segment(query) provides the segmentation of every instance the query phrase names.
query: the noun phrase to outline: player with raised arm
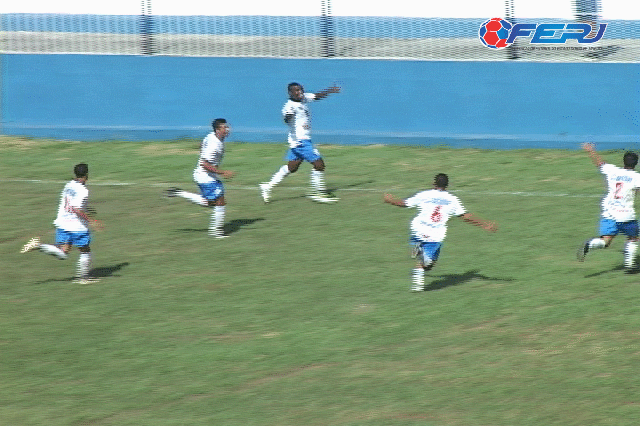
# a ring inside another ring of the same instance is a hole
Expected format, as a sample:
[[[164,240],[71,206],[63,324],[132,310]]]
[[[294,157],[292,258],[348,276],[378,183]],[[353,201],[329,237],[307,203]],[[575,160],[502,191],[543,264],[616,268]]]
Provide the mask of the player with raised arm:
[[[497,232],[497,224],[478,218],[467,212],[457,197],[446,190],[448,186],[448,177],[445,173],[435,175],[433,189],[420,192],[407,199],[396,199],[390,194],[384,194],[384,202],[401,207],[418,208],[418,213],[412,221],[410,227],[410,240],[413,245],[412,257],[417,258],[417,263],[412,272],[412,291],[425,291],[425,272],[431,270],[438,259],[442,243],[445,238],[447,230],[447,221],[454,216],[461,217],[463,221],[480,227],[490,232]]]
[[[91,237],[88,226],[92,225],[99,229],[103,228],[101,222],[90,218],[88,213],[93,210],[88,207],[88,200],[89,192],[86,186],[88,178],[88,166],[84,162],[74,166],[74,172],[75,178],[65,185],[61,194],[57,216],[53,223],[56,229],[56,240],[55,245],[41,243],[38,237],[33,238],[22,247],[21,254],[37,250],[65,261],[72,246],[77,246],[80,252],[77,267],[77,274],[73,283],[87,284],[99,281],[89,276],[91,261],[91,251],[90,247]]]
[[[639,229],[635,214],[634,203],[635,194],[640,185],[640,174],[634,170],[638,162],[638,155],[633,152],[626,152],[623,156],[623,168],[604,162],[595,150],[595,146],[591,143],[586,143],[581,146],[589,155],[592,161],[605,177],[607,185],[607,192],[601,203],[601,214],[599,230],[600,237],[588,239],[578,250],[577,255],[578,261],[583,261],[588,252],[609,247],[613,239],[617,234],[622,233],[628,237],[624,247],[624,266],[627,273],[637,272],[635,259],[638,248]]]
[[[220,178],[230,178],[234,177],[234,171],[220,169],[225,150],[224,140],[230,133],[230,128],[225,118],[218,118],[212,121],[213,130],[202,140],[199,158],[193,173],[193,179],[201,190],[201,194],[191,193],[175,187],[166,190],[166,197],[180,197],[188,200],[195,204],[212,209],[209,226],[208,234],[218,239],[229,237],[224,232],[225,209],[226,203],[224,195],[224,187]]]
[[[278,184],[288,175],[296,172],[303,161],[311,163],[313,167],[311,174],[311,192],[309,196],[312,200],[325,203],[334,202],[338,200],[335,196],[327,191],[324,179],[325,164],[322,157],[311,141],[311,116],[308,104],[313,101],[322,99],[333,93],[338,93],[341,89],[335,85],[316,93],[307,93],[301,84],[293,82],[288,85],[289,99],[282,108],[283,121],[289,126],[288,139],[289,149],[285,157],[287,164],[282,166],[272,177],[269,182],[264,182],[259,185],[264,203],[270,202],[272,188]]]

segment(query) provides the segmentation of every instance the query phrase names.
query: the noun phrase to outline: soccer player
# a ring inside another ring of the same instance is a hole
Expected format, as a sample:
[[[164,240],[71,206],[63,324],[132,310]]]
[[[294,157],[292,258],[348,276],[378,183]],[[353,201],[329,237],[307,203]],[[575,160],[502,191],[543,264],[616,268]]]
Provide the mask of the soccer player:
[[[302,85],[298,83],[293,82],[288,85],[289,99],[282,109],[283,120],[289,126],[288,139],[289,149],[285,157],[287,164],[282,166],[272,177],[269,182],[264,182],[259,185],[264,203],[270,202],[272,188],[283,180],[288,175],[296,172],[303,161],[311,163],[313,167],[311,174],[311,185],[312,191],[309,196],[312,200],[325,203],[334,202],[338,200],[335,196],[327,191],[324,180],[325,164],[322,157],[311,141],[311,116],[308,104],[313,101],[322,99],[333,93],[338,93],[341,89],[335,85],[316,93],[306,93]]]
[[[442,243],[445,237],[447,229],[446,224],[450,217],[455,216],[461,217],[463,221],[480,227],[490,232],[497,232],[497,224],[479,218],[467,212],[457,197],[447,191],[448,175],[441,173],[435,176],[433,189],[420,192],[407,199],[396,199],[390,194],[384,194],[384,202],[401,207],[417,207],[419,211],[411,223],[410,230],[410,240],[413,246],[412,257],[417,258],[417,263],[412,272],[412,285],[411,290],[417,292],[425,290],[425,272],[433,268],[439,256]]]
[[[638,162],[638,154],[631,152],[626,152],[623,156],[623,169],[611,164],[605,163],[595,150],[595,146],[590,143],[586,143],[581,146],[589,155],[591,159],[605,177],[607,184],[607,193],[601,202],[600,237],[587,240],[578,250],[577,257],[579,261],[583,261],[587,253],[592,250],[601,249],[609,247],[614,237],[620,232],[628,236],[624,248],[624,262],[625,272],[631,273],[636,271],[635,257],[638,249],[638,223],[635,215],[634,202],[635,192],[640,186],[640,174],[634,170]]]
[[[184,191],[179,188],[171,188],[166,191],[166,197],[181,197],[201,206],[212,208],[208,234],[218,239],[229,237],[224,232],[225,207],[226,203],[224,196],[224,187],[219,178],[230,178],[234,177],[234,172],[229,170],[221,170],[220,165],[223,158],[225,149],[224,140],[230,133],[230,128],[225,118],[218,118],[212,121],[213,130],[202,140],[199,158],[193,173],[193,179],[200,188],[201,194]]]
[[[56,229],[56,240],[55,245],[41,243],[38,237],[33,238],[22,247],[21,254],[36,250],[66,261],[69,251],[73,245],[77,246],[80,252],[77,267],[77,274],[73,283],[86,284],[99,281],[89,276],[91,261],[91,254],[90,245],[91,237],[88,227],[89,223],[101,230],[102,224],[97,220],[91,219],[89,215],[88,200],[89,192],[86,186],[88,178],[88,166],[84,162],[74,166],[75,178],[65,185],[61,195],[57,216],[53,223]]]

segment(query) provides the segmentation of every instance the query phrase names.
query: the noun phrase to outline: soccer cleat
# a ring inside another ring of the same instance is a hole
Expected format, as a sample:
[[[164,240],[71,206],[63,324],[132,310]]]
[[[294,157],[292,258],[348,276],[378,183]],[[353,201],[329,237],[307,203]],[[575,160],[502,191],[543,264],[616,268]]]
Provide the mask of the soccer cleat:
[[[181,191],[181,189],[176,187],[171,187],[165,191],[165,196],[168,198],[172,198],[177,196],[177,192]]]
[[[86,285],[96,283],[100,281],[98,278],[86,277],[84,278],[75,278],[73,281],[74,284]]]
[[[583,262],[587,253],[588,253],[590,240],[586,240],[578,249],[577,252],[577,260],[581,262]]]
[[[34,237],[36,238],[32,238],[29,242],[24,245],[20,252],[21,253],[25,253],[38,249],[40,246],[40,241],[38,237]]]
[[[336,202],[340,199],[331,192],[315,192],[308,195],[308,196],[311,200],[322,203],[332,203]]]
[[[221,235],[215,235],[215,239],[224,239],[229,238],[229,235],[219,234]]]
[[[263,200],[265,203],[269,203],[270,199],[270,195],[271,189],[270,185],[267,183],[260,183],[259,186]]]

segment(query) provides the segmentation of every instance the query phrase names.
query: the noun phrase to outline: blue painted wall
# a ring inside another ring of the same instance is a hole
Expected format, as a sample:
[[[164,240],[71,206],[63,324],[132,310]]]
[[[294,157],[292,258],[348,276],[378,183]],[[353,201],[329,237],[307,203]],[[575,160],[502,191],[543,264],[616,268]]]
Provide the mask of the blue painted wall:
[[[319,143],[365,144],[372,143],[437,144],[491,148],[554,147],[575,148],[582,141],[606,142],[610,148],[628,148],[640,143],[640,64],[619,63],[436,62],[377,60],[218,58],[75,55],[2,55],[2,134],[83,140],[200,138],[206,133],[211,119],[221,116],[231,121],[234,131],[231,140],[284,142],[286,129],[281,123],[280,110],[286,99],[286,84],[298,80],[310,91],[320,90],[337,80],[344,91],[314,104],[314,140]]]

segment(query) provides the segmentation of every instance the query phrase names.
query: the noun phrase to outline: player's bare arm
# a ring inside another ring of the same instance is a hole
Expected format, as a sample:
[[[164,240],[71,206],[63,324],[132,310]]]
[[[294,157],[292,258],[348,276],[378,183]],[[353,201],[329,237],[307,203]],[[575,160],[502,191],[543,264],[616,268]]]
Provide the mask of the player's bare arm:
[[[339,93],[340,91],[340,87],[335,85],[333,85],[324,90],[315,93],[315,97],[317,101],[318,100],[325,98],[330,94],[335,93]]]
[[[459,217],[461,217],[463,221],[482,228],[490,232],[497,232],[498,228],[497,224],[494,222],[487,221],[483,219],[477,217],[470,213],[466,213]]]
[[[404,200],[395,198],[393,195],[386,193],[383,199],[385,203],[388,203],[397,206],[402,207],[406,207],[406,204]]]
[[[232,178],[235,174],[233,171],[229,170],[223,170],[218,168],[218,167],[211,163],[205,160],[201,160],[201,164],[203,168],[212,173],[218,174],[224,178]]]
[[[595,145],[592,143],[585,143],[581,145],[583,149],[588,152],[589,155],[594,164],[598,167],[605,163],[604,162],[597,152],[595,150]]]
[[[95,214],[95,210],[91,209],[93,213],[86,212],[78,208],[70,207],[71,211],[84,221],[89,224],[93,227],[99,230],[104,229],[103,223],[99,220],[91,218],[92,215]]]

